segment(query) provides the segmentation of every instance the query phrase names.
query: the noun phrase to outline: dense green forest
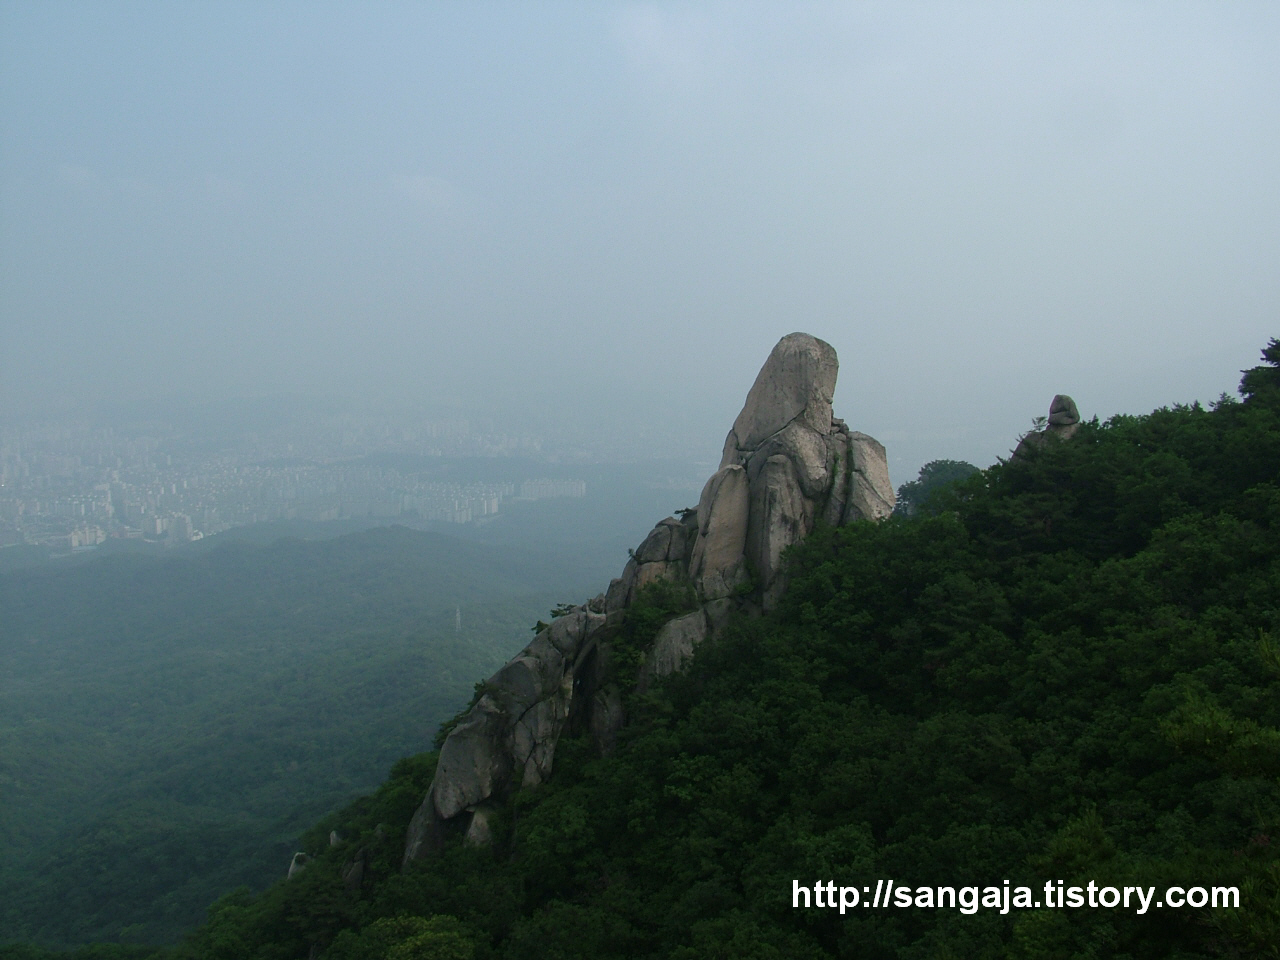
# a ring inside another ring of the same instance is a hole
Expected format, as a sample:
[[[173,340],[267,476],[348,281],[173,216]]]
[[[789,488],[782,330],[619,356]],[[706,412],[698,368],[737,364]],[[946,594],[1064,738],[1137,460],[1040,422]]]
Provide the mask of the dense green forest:
[[[378,791],[318,823],[303,840],[314,859],[300,874],[258,895],[233,890],[211,906],[207,923],[162,955],[175,960],[641,958],[1194,958],[1280,955],[1280,342],[1273,340],[1234,398],[1084,424],[1075,436],[932,491],[909,516],[817,532],[791,554],[792,583],[780,607],[765,617],[739,619],[699,648],[689,669],[628,698],[630,719],[613,754],[600,758],[581,740],[561,741],[552,782],[511,797],[488,850],[455,843],[401,871],[404,829],[431,778],[434,753],[403,759]],[[849,911],[793,908],[794,882],[868,886],[890,880],[914,887],[1062,883],[1149,887],[1231,885],[1241,890],[1240,908],[959,910],[922,905]],[[662,597],[654,595],[621,640],[638,643]],[[19,947],[0,957],[40,957]]]
[[[170,943],[201,920],[209,902],[242,883],[258,890],[285,874],[299,834],[326,813],[375,788],[397,758],[429,747],[436,727],[469,695],[476,677],[486,675],[527,641],[528,623],[568,589],[541,558],[400,528],[380,528],[321,542],[285,540],[266,546],[232,542],[180,555],[107,557],[73,565],[45,564],[0,575],[0,879],[0,942],[18,937],[71,945],[97,939]]]
[[[894,509],[894,513],[910,515],[914,514],[937,492],[977,472],[978,468],[964,461],[938,460],[926,464],[921,470],[917,479],[903,484],[897,491],[897,501]]]

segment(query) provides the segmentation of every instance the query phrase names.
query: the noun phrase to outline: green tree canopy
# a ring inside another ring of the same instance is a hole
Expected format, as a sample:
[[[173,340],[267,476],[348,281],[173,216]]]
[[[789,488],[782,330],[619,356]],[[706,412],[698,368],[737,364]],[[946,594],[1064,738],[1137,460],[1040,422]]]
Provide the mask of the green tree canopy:
[[[897,491],[896,513],[910,516],[919,512],[936,493],[979,472],[977,467],[965,461],[943,459],[929,462],[922,467],[916,480],[903,483]]]

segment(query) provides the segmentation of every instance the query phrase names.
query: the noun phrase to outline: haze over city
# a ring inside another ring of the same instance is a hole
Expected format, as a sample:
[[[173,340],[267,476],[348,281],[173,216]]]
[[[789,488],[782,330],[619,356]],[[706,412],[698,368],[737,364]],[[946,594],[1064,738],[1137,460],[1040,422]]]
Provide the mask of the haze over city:
[[[1272,4],[420,4],[30,3],[0,3],[0,397],[8,421],[93,417],[123,404],[150,410],[231,398],[315,397],[401,410],[481,412],[514,436],[564,434],[711,461],[762,359],[780,335],[802,329],[833,343],[842,361],[835,412],[886,444],[896,484],[939,456],[987,465],[1007,452],[1057,391],[1074,395],[1086,419],[1229,393],[1275,328],[1280,256],[1280,203],[1275,174],[1280,135],[1280,14]]]

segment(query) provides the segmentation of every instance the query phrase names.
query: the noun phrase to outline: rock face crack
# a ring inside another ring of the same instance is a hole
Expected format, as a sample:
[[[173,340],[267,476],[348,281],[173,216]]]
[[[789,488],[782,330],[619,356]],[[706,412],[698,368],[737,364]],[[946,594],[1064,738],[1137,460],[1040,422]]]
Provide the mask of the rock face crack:
[[[795,332],[780,340],[761,369],[725,442],[719,467],[704,486],[697,507],[659,521],[605,592],[557,618],[485,684],[485,693],[446,738],[432,784],[411,823],[406,837],[405,864],[440,850],[448,832],[462,833],[470,843],[488,843],[492,809],[517,789],[535,787],[551,775],[556,744],[566,730],[590,738],[601,753],[609,752],[625,719],[624,703],[610,668],[610,642],[640,590],[663,580],[691,585],[698,608],[674,617],[659,629],[635,680],[640,688],[683,668],[700,642],[715,634],[736,610],[750,614],[774,607],[786,589],[785,550],[804,539],[820,520],[833,525],[880,519],[891,513],[895,499],[883,446],[831,415],[839,362],[832,346],[807,334]]]

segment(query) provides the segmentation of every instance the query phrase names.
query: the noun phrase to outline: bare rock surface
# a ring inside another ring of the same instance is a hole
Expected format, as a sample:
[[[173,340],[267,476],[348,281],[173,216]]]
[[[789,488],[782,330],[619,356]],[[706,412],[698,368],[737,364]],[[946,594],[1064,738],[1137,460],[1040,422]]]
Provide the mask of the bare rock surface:
[[[849,434],[848,444],[850,469],[849,489],[842,523],[849,523],[861,519],[879,520],[887,517],[893,510],[896,499],[889,476],[885,448],[873,438],[857,431]]]
[[[689,571],[691,577],[704,596],[711,599],[729,596],[746,578],[744,559],[747,537],[750,506],[750,491],[747,474],[741,465],[731,464],[723,467],[712,476],[704,487],[697,511],[697,531],[692,550]]]
[[[891,514],[895,499],[883,446],[864,434],[850,432],[844,422],[833,417],[831,404],[839,363],[831,345],[801,332],[782,338],[762,368],[724,445],[720,471],[708,482],[699,505],[699,535],[694,547],[694,578],[706,600],[730,596],[743,585],[743,577],[755,577],[754,588],[764,609],[772,608],[785,590],[786,580],[783,558],[786,550],[809,534],[818,518],[834,525],[864,519],[879,519]],[[742,529],[741,490],[726,483],[735,466],[745,470],[747,484],[745,534],[741,550],[742,572],[727,578],[724,573],[737,570],[737,541],[721,531],[731,529],[736,536]],[[731,518],[733,523],[713,528],[710,518]]]
[[[661,628],[647,654],[642,673],[642,679],[665,676],[680,670],[691,657],[696,646],[706,638],[708,631],[707,613],[700,608],[691,612],[672,619]]]
[[[493,698],[487,695],[482,697],[451,733],[442,747],[433,785],[434,803],[438,817],[446,820],[493,795],[498,784],[506,781],[514,764],[504,743],[508,717]]]
[[[1067,395],[1056,395],[1051,402],[1046,432],[1055,435],[1060,439],[1068,439],[1076,433],[1079,428],[1080,420],[1078,409],[1073,399]]]
[[[721,465],[734,461],[735,451],[753,451],[765,440],[798,418],[817,432],[825,432],[830,426],[832,401],[838,373],[838,361],[834,349],[827,343],[804,333],[793,333],[783,338],[775,347],[761,369],[727,438]]]
[[[1020,440],[1011,457],[1013,461],[1026,455],[1029,451],[1043,446],[1047,442],[1069,440],[1079,429],[1081,419],[1076,403],[1070,396],[1060,394],[1054,396],[1051,402],[1045,429],[1028,433]]]
[[[1056,426],[1069,425],[1081,422],[1078,409],[1073,399],[1067,395],[1056,395],[1051,402],[1048,420],[1049,425]]]
[[[724,627],[735,611],[752,612],[774,607],[786,589],[786,550],[808,536],[819,521],[832,525],[884,518],[892,511],[895,499],[883,446],[831,415],[839,361],[832,346],[805,333],[792,333],[777,343],[755,380],[725,442],[720,467],[705,484],[697,508],[660,521],[636,549],[605,593],[557,618],[482,686],[482,692],[444,741],[434,780],[409,827],[404,863],[437,852],[451,833],[480,846],[490,842],[493,811],[516,789],[536,787],[552,774],[556,745],[562,735],[588,736],[602,754],[610,751],[625,720],[626,702],[611,664],[610,646],[631,607],[646,588],[663,581],[683,585],[696,607],[664,623],[645,652],[639,675],[630,679],[642,688],[685,667],[698,645]]]
[[[748,528],[747,557],[758,577],[764,592],[763,603],[766,609],[770,608],[780,595],[783,577],[783,551],[802,540],[812,527],[812,503],[804,496],[793,460],[783,455],[776,454],[766,458],[752,486],[751,521]]]

